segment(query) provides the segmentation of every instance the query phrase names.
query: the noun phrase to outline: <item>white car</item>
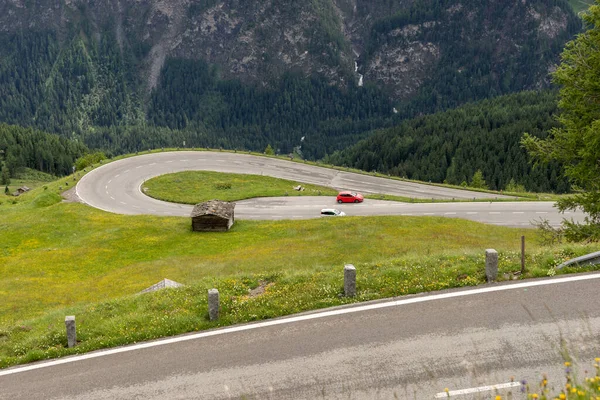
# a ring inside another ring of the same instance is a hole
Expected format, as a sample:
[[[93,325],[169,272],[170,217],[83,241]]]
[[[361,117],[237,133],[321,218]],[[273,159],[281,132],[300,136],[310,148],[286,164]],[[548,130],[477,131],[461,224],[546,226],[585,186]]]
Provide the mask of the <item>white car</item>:
[[[344,216],[347,215],[343,212],[337,209],[332,209],[326,208],[328,209],[322,209],[321,212],[321,216]]]

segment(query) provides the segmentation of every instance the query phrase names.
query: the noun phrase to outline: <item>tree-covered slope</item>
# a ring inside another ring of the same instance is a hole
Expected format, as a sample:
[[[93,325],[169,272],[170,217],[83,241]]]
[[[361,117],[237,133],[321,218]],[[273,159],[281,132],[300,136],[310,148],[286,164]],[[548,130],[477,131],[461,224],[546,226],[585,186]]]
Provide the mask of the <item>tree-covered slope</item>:
[[[69,140],[54,134],[50,134],[29,128],[0,124],[0,167],[2,171],[2,180],[6,180],[17,173],[22,168],[29,168],[58,176],[68,175],[73,172],[72,168],[75,164],[75,160],[85,154],[89,150],[79,142]]]
[[[353,143],[373,128],[389,126],[396,120],[452,107],[476,99],[549,85],[546,76],[563,45],[581,26],[565,0],[504,1],[446,0],[389,1],[385,0],[332,0],[249,2],[234,0],[198,0],[182,2],[159,0],[32,1],[8,0],[0,4],[0,122],[31,126],[118,152],[137,150],[156,143],[168,145],[186,142],[190,146],[218,146],[262,150],[268,144],[284,153],[301,144],[305,157],[318,158]],[[153,138],[132,132],[156,132]]]
[[[557,164],[534,168],[527,153],[519,144],[524,132],[537,137],[545,137],[549,129],[557,125],[554,116],[557,110],[555,92],[541,92],[524,92],[466,105],[457,109],[412,119],[392,128],[381,130],[350,148],[333,154],[325,160],[336,165],[352,167],[368,171],[374,170],[411,179],[454,184],[471,183],[476,172],[480,169],[490,189],[505,189],[511,180],[531,191],[562,192],[570,189]]]

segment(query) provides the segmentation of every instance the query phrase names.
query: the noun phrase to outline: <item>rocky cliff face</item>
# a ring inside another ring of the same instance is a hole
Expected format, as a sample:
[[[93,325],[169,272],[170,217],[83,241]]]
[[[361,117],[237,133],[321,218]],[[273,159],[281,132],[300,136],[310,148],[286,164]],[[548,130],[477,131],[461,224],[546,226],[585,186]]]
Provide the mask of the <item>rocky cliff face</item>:
[[[441,62],[450,78],[460,80],[467,74],[491,77],[486,79],[512,79],[524,73],[514,68],[522,58],[535,57],[540,67],[523,81],[523,89],[543,85],[547,71],[556,60],[557,51],[573,32],[573,14],[565,3],[549,0],[399,0],[317,0],[295,1],[273,0],[246,1],[240,0],[4,0],[0,5],[0,32],[51,31],[67,43],[75,33],[99,38],[107,34],[115,37],[122,51],[137,53],[139,61],[137,70],[146,90],[156,87],[166,58],[202,59],[218,66],[222,77],[265,85],[288,71],[325,76],[332,83],[344,86],[351,81],[355,84],[374,84],[386,89],[397,99],[411,98],[439,72]],[[483,53],[488,70],[471,70]]]

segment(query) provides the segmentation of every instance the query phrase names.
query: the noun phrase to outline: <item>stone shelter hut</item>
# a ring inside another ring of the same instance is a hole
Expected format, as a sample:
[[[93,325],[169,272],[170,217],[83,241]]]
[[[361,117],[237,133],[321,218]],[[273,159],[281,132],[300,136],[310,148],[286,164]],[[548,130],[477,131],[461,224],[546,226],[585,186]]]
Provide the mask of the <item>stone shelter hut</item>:
[[[23,186],[19,188],[13,193],[13,196],[18,196],[31,190],[29,189],[31,188],[25,187],[27,186]]]
[[[192,224],[192,231],[215,232],[223,232],[228,231],[234,222],[234,213],[235,203],[216,200],[212,200],[195,205],[191,214]]]

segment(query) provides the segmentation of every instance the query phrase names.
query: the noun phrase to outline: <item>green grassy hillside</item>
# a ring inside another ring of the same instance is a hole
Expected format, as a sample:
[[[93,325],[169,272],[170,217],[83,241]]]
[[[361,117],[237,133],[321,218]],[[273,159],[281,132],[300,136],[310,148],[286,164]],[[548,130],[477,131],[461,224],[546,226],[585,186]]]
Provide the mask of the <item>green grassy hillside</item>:
[[[18,363],[86,351],[186,332],[274,317],[318,308],[434,290],[484,283],[484,249],[494,247],[500,252],[500,280],[553,275],[557,264],[566,259],[596,249],[578,245],[543,247],[536,242],[536,231],[486,225],[458,219],[426,217],[354,217],[297,221],[237,221],[229,233],[192,233],[189,218],[114,215],[77,203],[61,202],[60,192],[76,183],[71,176],[33,190],[17,198],[7,197],[0,198],[0,295],[0,367]],[[343,265],[353,263],[358,271],[358,296],[351,299],[343,297]],[[222,302],[221,320],[209,323],[207,316],[206,291],[214,287],[220,290]],[[75,349],[66,349],[64,315],[77,315],[79,344]],[[138,292],[165,278],[185,284],[185,288],[138,296]],[[528,237],[527,272],[520,276],[520,235]],[[250,289],[260,289],[252,296]]]

